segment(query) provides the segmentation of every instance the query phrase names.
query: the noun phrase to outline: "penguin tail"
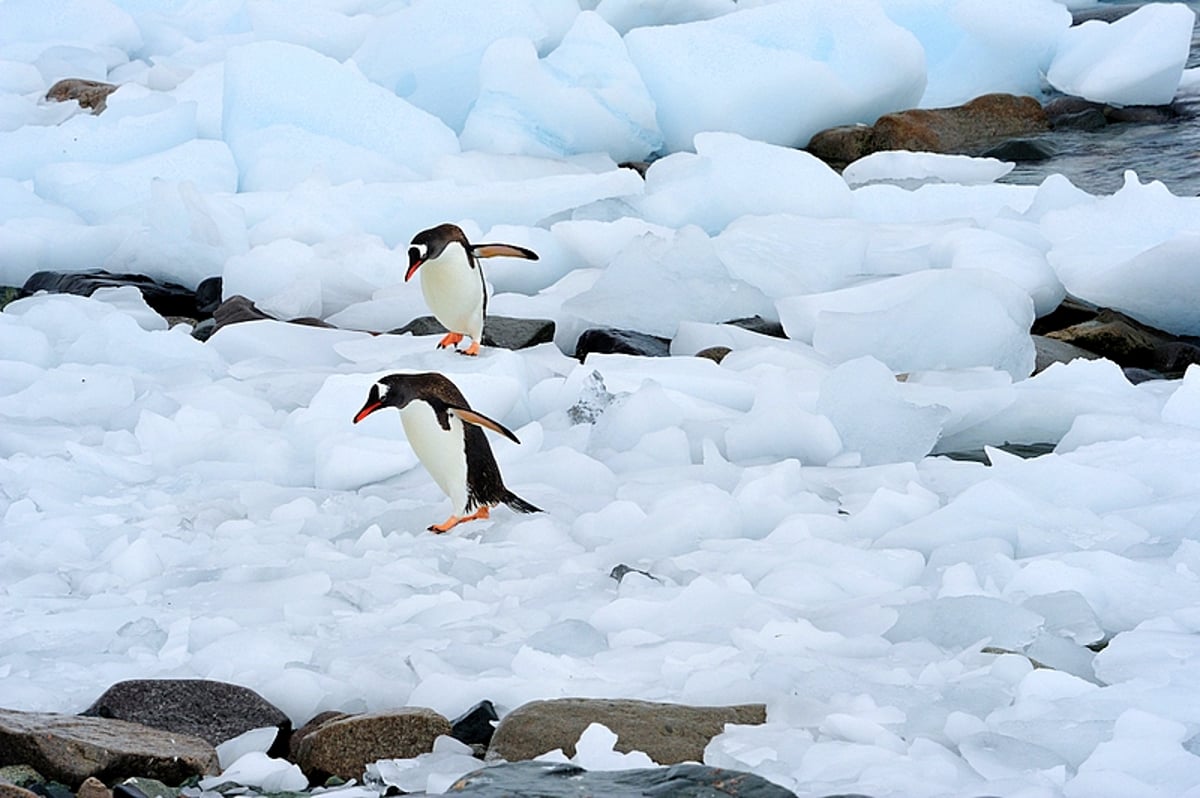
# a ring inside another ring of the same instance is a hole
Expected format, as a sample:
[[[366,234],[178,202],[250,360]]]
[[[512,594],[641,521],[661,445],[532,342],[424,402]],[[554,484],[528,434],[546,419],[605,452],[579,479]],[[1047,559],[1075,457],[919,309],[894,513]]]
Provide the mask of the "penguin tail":
[[[500,500],[511,509],[516,512],[523,513],[532,513],[543,512],[542,509],[522,499],[518,496],[510,491],[506,491],[504,497]]]

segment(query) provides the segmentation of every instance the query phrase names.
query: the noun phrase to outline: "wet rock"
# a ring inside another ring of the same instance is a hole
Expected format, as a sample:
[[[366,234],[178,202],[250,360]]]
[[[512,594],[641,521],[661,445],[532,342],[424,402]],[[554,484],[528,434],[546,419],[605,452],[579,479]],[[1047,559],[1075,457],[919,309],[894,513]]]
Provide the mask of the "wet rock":
[[[591,328],[584,331],[577,342],[574,357],[584,363],[588,354],[625,354],[648,357],[666,357],[670,355],[670,340],[635,331],[612,328]]]
[[[20,290],[18,298],[30,296],[39,291],[90,296],[99,288],[111,287],[134,286],[138,288],[147,304],[162,316],[181,316],[194,319],[199,318],[195,292],[181,285],[170,282],[161,282],[141,274],[113,273],[101,269],[64,272],[54,271],[39,271],[30,276]]]
[[[988,157],[1009,162],[1024,163],[1046,161],[1057,153],[1051,142],[1041,139],[1034,139],[1020,138],[1010,140],[980,152],[980,157]]]
[[[618,168],[627,168],[635,171],[644,179],[651,163],[644,161],[626,161],[618,164]]]
[[[725,322],[726,324],[760,334],[783,339],[788,338],[780,321],[765,319],[758,315],[750,317],[736,319]]]
[[[71,789],[65,785],[55,781],[49,781],[31,785],[29,789],[41,798],[76,798]]]
[[[20,786],[2,781],[0,781],[0,798],[38,798],[38,794]]]
[[[0,286],[0,311],[13,301],[20,297],[21,293],[21,288],[10,286]]]
[[[984,95],[959,106],[934,109],[912,109],[883,115],[869,128],[837,128],[817,133],[805,149],[828,163],[842,165],[877,151],[898,150],[944,153],[976,154],[1001,140],[1044,132],[1049,129],[1048,119],[1039,102],[1031,97],[996,93]]]
[[[463,743],[472,746],[482,746],[485,751],[495,731],[495,725],[499,717],[492,702],[488,700],[482,700],[462,715],[451,722],[451,736]]]
[[[1108,121],[1101,109],[1092,108],[1073,113],[1060,115],[1053,120],[1053,126],[1055,130],[1093,131],[1107,127]]]
[[[517,350],[535,346],[553,341],[555,325],[551,319],[524,319],[490,315],[485,318],[482,345],[490,347]],[[423,316],[417,318],[400,328],[390,331],[390,334],[411,334],[417,336],[437,335],[441,336],[446,334],[446,328],[432,316]]]
[[[197,737],[152,728],[119,720],[46,713],[31,713],[0,709],[0,761],[26,763],[48,778],[75,787],[91,776],[107,781],[134,775],[146,776],[177,784],[191,776],[216,774],[218,767],[217,755],[211,744]]]
[[[1123,366],[1152,369],[1156,367],[1156,351],[1162,346],[1177,339],[1170,334],[1144,324],[1118,311],[1102,308],[1093,319],[1087,320],[1062,329],[1046,333],[1046,337],[1068,343],[1105,357]]]
[[[527,798],[625,798],[632,796],[654,796],[658,798],[719,798],[723,796],[742,798],[795,798],[795,794],[761,777],[747,773],[693,764],[682,764],[664,768],[591,772],[570,764],[530,762],[512,762],[492,766],[466,775],[449,788],[448,794],[473,796],[477,798],[510,798],[517,795]]]
[[[513,761],[530,759],[552,750],[561,749],[569,756],[574,755],[576,742],[590,723],[601,723],[619,736],[614,748],[620,752],[643,751],[659,764],[673,764],[688,761],[702,761],[704,749],[713,737],[721,733],[727,723],[748,725],[765,723],[765,705],[757,704],[716,707],[695,707],[676,704],[631,700],[566,698],[526,703],[501,719],[488,752],[488,760],[502,759]]]
[[[214,310],[213,315],[215,330],[231,324],[274,318],[268,314],[258,309],[256,305],[247,297],[240,295],[233,295],[225,300]]]
[[[330,775],[349,780],[362,778],[366,765],[379,759],[412,758],[431,751],[437,735],[451,735],[451,724],[445,717],[427,708],[412,707],[394,710],[335,718],[309,731],[296,746],[296,764],[316,782]]]
[[[169,786],[158,780],[140,777],[132,777],[113,787],[113,798],[177,798],[181,793],[181,789]]]
[[[206,278],[198,284],[195,293],[196,310],[198,314],[195,318],[200,319],[210,318],[222,302],[223,278],[219,276]]]
[[[1049,332],[1062,329],[1069,326],[1094,319],[1100,310],[1099,306],[1073,297],[1067,296],[1053,311],[1035,320],[1032,329],[1032,333],[1043,335]]]
[[[1056,130],[1063,129],[1088,130],[1097,129],[1111,123],[1137,123],[1160,124],[1174,121],[1181,117],[1180,109],[1173,105],[1137,106],[1116,106],[1072,96],[1063,96],[1049,101],[1044,109],[1051,126]]]
[[[624,564],[619,564],[610,571],[609,576],[620,584],[624,577],[631,573],[637,573],[655,581],[661,582],[662,580],[647,571],[631,567]]]
[[[45,96],[46,100],[61,102],[73,100],[77,101],[82,108],[92,109],[92,114],[100,114],[106,107],[107,97],[119,87],[115,85],[97,81],[73,78],[65,78],[52,85]]]
[[[1035,346],[1036,358],[1034,373],[1039,373],[1055,363],[1067,363],[1077,358],[1096,359],[1100,356],[1090,351],[1060,340],[1039,335],[1033,335],[1032,338]]]
[[[137,723],[154,728],[199,737],[214,746],[253,729],[275,726],[279,732],[269,754],[282,757],[288,749],[288,739],[292,730],[288,716],[257,693],[243,686],[203,679],[155,679],[151,680],[127,680],[113,685],[81,714],[90,717],[111,718]]]

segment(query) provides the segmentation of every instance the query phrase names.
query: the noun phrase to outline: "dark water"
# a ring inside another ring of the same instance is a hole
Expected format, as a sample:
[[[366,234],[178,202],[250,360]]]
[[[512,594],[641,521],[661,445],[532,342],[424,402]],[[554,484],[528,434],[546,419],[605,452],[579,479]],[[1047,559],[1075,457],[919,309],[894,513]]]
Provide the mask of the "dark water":
[[[1180,98],[1175,105],[1182,112],[1178,118],[1165,123],[1135,123],[1113,124],[1096,131],[1055,131],[1042,137],[1057,152],[1050,160],[1019,164],[1002,182],[1036,185],[1053,173],[1062,173],[1078,187],[1095,194],[1110,194],[1122,187],[1124,170],[1134,170],[1141,181],[1160,180],[1177,196],[1200,196],[1200,95]],[[1188,67],[1200,66],[1200,25],[1194,33]],[[1131,8],[1143,3],[1112,3],[1113,8]],[[1200,0],[1185,3],[1200,15]]]

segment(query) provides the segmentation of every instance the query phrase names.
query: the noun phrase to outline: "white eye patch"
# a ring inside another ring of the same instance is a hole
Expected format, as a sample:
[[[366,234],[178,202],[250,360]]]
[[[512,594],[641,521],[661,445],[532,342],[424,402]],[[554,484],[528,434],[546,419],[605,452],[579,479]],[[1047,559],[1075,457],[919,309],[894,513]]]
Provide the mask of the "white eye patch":
[[[388,386],[382,382],[377,382],[374,387],[378,392],[381,401],[387,398],[389,390]]]
[[[419,259],[424,260],[428,253],[428,245],[421,243],[423,244],[417,244],[410,247],[410,252],[415,252],[418,258]]]

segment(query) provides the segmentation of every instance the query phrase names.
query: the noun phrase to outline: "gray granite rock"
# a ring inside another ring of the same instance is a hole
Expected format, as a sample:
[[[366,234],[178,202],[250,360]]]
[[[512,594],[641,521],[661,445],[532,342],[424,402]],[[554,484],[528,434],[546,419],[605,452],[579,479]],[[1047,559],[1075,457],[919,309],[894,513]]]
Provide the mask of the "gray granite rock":
[[[349,780],[362,778],[366,765],[379,759],[412,758],[431,751],[437,735],[451,735],[451,724],[445,717],[427,708],[410,707],[373,713],[335,717],[307,731],[295,746],[295,762],[313,781],[322,781],[330,775]]]
[[[555,323],[550,319],[528,319],[489,315],[485,319],[482,344],[485,346],[515,350],[523,349],[554,341]],[[392,330],[390,334],[411,334],[417,336],[436,335],[441,336],[447,332],[446,328],[432,316],[423,316],[415,319],[402,327]]]
[[[447,794],[471,796],[478,798],[628,798],[635,796],[651,796],[661,798],[796,798],[794,793],[756,775],[701,765],[683,764],[661,768],[591,772],[573,765],[532,762],[516,762],[497,765],[467,774],[452,785]]]
[[[152,728],[120,720],[0,709],[0,762],[24,763],[36,769],[47,778],[78,788],[90,775],[105,781],[137,775],[160,779],[169,783],[177,783],[192,776],[215,774],[218,768],[217,755],[212,746],[201,738]]]

